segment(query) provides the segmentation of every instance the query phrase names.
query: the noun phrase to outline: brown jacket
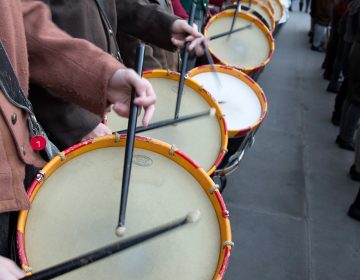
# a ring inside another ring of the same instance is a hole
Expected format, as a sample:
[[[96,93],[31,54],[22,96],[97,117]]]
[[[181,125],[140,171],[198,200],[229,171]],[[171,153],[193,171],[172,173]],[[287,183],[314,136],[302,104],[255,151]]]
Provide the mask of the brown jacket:
[[[46,6],[38,1],[30,0],[1,0],[0,5],[0,39],[3,43],[9,56],[16,74],[25,93],[27,95],[29,76],[37,83],[69,100],[75,102],[96,114],[103,114],[108,103],[105,95],[108,81],[115,71],[123,66],[112,57],[84,40],[74,39],[62,32],[49,20],[50,16]],[[29,203],[23,187],[24,163],[41,166],[43,163],[39,156],[30,148],[28,128],[26,123],[25,114],[8,102],[0,90],[0,197],[0,212],[11,211],[29,208]],[[15,113],[18,119],[14,124],[11,120]]]
[[[145,53],[143,69],[145,70],[156,69],[167,69],[177,71],[178,63],[178,52],[164,50],[156,45],[152,44],[147,44],[145,48]],[[135,62],[136,48],[140,41],[124,32],[119,31],[117,34],[117,38],[119,42],[126,42],[126,44],[120,44],[119,46],[122,56],[124,64],[128,67],[133,68],[135,67]],[[139,0],[143,3],[149,7],[149,8],[156,9],[159,11],[165,11],[169,13],[169,14],[173,14],[173,10],[172,5],[170,0]],[[174,15],[174,20],[179,18]],[[160,30],[157,27],[156,30]]]
[[[30,99],[33,104],[38,119],[48,133],[51,140],[62,150],[78,142],[98,125],[102,118],[66,101],[59,97],[57,97],[35,84],[31,84],[30,91]],[[145,39],[151,39],[151,41],[169,48],[173,48],[170,42],[170,37],[165,38],[164,35],[171,34],[169,30],[172,22],[178,18],[163,13],[156,5],[148,6],[141,5],[143,0],[122,0],[117,10],[115,0],[98,0],[105,13],[114,33],[116,33],[119,19],[119,30],[125,31]],[[116,52],[115,41],[104,23],[104,19],[101,15],[95,0],[41,0],[50,5],[52,15],[52,19],[60,28],[68,33],[73,37],[85,39],[93,43],[97,46],[115,56]],[[135,56],[136,42],[134,45],[131,40],[127,40],[130,36],[119,40],[121,52],[124,50],[131,50],[131,60]],[[158,32],[156,27],[160,23],[166,31]],[[136,15],[130,20],[122,20],[127,18],[128,13]],[[131,29],[135,21],[141,21],[134,30]],[[143,18],[150,18],[151,22],[143,23]],[[144,34],[152,33],[151,38],[146,38]],[[126,53],[122,53],[124,58],[128,57]]]

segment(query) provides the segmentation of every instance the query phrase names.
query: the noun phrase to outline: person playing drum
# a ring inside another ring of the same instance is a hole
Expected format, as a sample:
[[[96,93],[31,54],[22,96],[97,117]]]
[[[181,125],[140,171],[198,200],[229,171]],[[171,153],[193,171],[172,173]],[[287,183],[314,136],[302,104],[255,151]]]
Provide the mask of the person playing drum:
[[[59,30],[49,19],[49,13],[45,5],[38,1],[30,0],[3,0],[0,5],[0,39],[7,53],[22,88],[27,96],[29,78],[55,93],[97,114],[103,114],[109,104],[114,104],[113,108],[120,116],[127,116],[129,112],[130,91],[134,86],[138,96],[135,100],[136,104],[144,109],[145,113],[143,121],[145,125],[149,122],[154,110],[154,105],[156,98],[152,88],[148,82],[142,79],[132,70],[126,68],[111,56],[105,53],[84,40],[74,39]],[[40,166],[44,163],[37,152],[32,149],[29,143],[29,133],[26,122],[26,114],[9,102],[4,95],[0,94],[0,105],[2,113],[0,119],[0,155],[1,159],[0,186],[0,200],[1,240],[0,245],[1,254],[5,255],[9,253],[8,240],[10,212],[29,208],[29,202],[23,187],[24,169],[25,163]],[[0,257],[0,279],[20,279],[24,274],[10,260]],[[174,39],[172,41],[181,44],[181,40]]]

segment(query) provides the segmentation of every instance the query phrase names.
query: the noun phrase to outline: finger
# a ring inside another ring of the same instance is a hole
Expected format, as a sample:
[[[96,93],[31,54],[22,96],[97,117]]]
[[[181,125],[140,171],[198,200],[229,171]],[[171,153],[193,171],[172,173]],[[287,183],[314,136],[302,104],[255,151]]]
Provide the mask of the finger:
[[[13,279],[19,279],[25,276],[25,274],[14,262],[10,261],[6,264],[6,265],[8,269],[8,270],[15,278]]]
[[[120,116],[128,118],[129,116],[129,106],[125,104],[118,102],[114,104],[112,108],[113,108],[114,112],[115,112]]]
[[[195,50],[196,56],[199,56],[197,57],[204,55],[205,52],[202,44],[195,46]]]
[[[177,47],[179,48],[183,48],[185,44],[183,40],[179,40],[173,37],[171,39],[172,44]]]
[[[147,127],[155,111],[155,106],[153,105],[151,105],[145,109],[144,117],[143,117],[142,121],[142,125],[145,127]]]
[[[137,105],[145,108],[151,105],[155,104],[156,100],[156,97],[154,96],[148,96],[144,97],[138,97],[134,99],[134,104],[136,104]]]

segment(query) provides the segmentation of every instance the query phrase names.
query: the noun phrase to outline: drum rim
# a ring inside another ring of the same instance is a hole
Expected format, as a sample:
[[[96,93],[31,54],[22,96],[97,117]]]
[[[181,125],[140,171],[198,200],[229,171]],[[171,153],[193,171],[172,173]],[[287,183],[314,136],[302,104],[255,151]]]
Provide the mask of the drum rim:
[[[225,118],[221,108],[213,96],[198,83],[191,79],[185,78],[184,84],[192,89],[201,95],[211,108],[215,108],[217,121],[220,126],[221,134],[221,145],[218,156],[212,166],[207,172],[208,175],[211,175],[217,168],[220,164],[224,157],[227,151],[228,141],[228,130]],[[147,79],[156,78],[162,78],[174,80],[176,81],[180,80],[180,73],[174,71],[159,69],[154,69],[152,70],[148,70],[143,72],[143,77]]]
[[[275,8],[273,4],[272,4],[270,0],[260,0],[266,2],[267,4],[267,5],[263,4],[266,6],[268,5],[269,11],[270,9],[270,11],[273,15],[274,17],[275,13]]]
[[[229,263],[230,253],[233,246],[229,214],[224,201],[220,192],[213,181],[205,171],[193,161],[183,152],[162,141],[146,137],[136,136],[134,145],[136,148],[148,150],[155,153],[160,154],[173,161],[185,169],[196,180],[206,193],[214,209],[218,221],[220,236],[220,247],[217,267],[213,279],[222,279]],[[68,161],[87,152],[94,150],[111,147],[124,147],[126,144],[126,135],[115,134],[93,138],[82,142],[71,147],[61,153],[66,158],[64,159],[59,155],[55,157],[44,166],[32,183],[27,193],[31,204],[34,200],[38,192],[48,177],[50,177],[54,172]],[[31,267],[26,256],[25,243],[25,231],[27,218],[31,209],[20,211],[17,226],[17,244],[18,252],[21,268],[31,276]]]
[[[280,21],[284,14],[284,7],[281,2],[280,0],[266,0],[269,1],[271,3],[274,9],[274,14],[273,12],[275,21],[277,23]],[[277,4],[278,7],[280,7],[280,16],[277,18],[275,18],[275,7],[273,3],[272,2],[272,1]]]
[[[257,83],[249,76],[245,73],[241,71],[236,68],[224,65],[216,64],[214,66],[217,72],[227,74],[239,79],[248,85],[253,91],[256,95],[260,103],[261,107],[261,114],[259,119],[252,125],[242,129],[237,130],[233,130],[229,129],[228,130],[229,137],[243,136],[249,132],[258,128],[263,121],[267,113],[268,109],[268,105],[266,96],[263,90],[258,83]],[[207,73],[213,72],[212,69],[213,66],[209,65],[203,65],[193,69],[188,72],[188,76],[191,78],[199,74],[209,72]]]
[[[270,61],[273,55],[275,50],[275,46],[274,39],[271,32],[269,30],[261,21],[261,20],[254,16],[244,12],[239,11],[237,14],[238,17],[244,18],[249,21],[257,25],[264,34],[267,39],[269,47],[269,53],[267,59],[258,65],[251,67],[238,67],[230,64],[218,58],[212,50],[210,46],[209,48],[210,52],[216,60],[225,65],[236,68],[248,74],[258,71],[265,67]],[[204,29],[204,35],[207,36],[209,26],[216,20],[220,18],[226,17],[233,16],[234,10],[225,10],[211,17]]]
[[[276,24],[275,25],[275,20],[274,15],[276,14],[271,13],[271,12],[268,7],[264,4],[257,0],[242,0],[244,4],[250,4],[248,3],[252,2],[252,5],[257,5],[262,8],[269,17],[271,21],[269,24],[271,25],[271,30],[268,30],[272,33],[274,32]]]

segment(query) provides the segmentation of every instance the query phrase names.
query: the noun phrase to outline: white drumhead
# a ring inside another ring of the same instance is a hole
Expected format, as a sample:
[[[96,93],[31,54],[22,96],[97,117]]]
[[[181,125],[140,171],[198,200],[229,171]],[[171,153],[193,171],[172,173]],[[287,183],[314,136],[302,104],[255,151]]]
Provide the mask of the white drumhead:
[[[222,134],[220,124],[216,117],[212,116],[208,116],[177,124],[174,126],[169,126],[146,132],[140,134],[142,135],[161,140],[170,144],[173,144],[188,155],[206,171],[209,171],[214,165],[218,157],[221,150],[221,140]],[[153,87],[157,96],[156,109],[154,116],[151,123],[174,118],[175,108],[177,95],[178,81],[162,78],[148,78]],[[185,84],[181,103],[180,116],[184,116],[207,111],[211,108],[204,98],[197,92]],[[120,118],[113,112],[108,114],[108,125],[112,131],[118,131],[127,129],[127,119]],[[142,117],[139,117],[138,126],[141,126],[141,121]]]
[[[213,40],[209,41],[209,47],[216,57],[226,64],[238,67],[239,68],[253,68],[258,66],[265,62],[269,56],[270,50],[268,39],[264,33],[256,24],[252,24],[252,27],[232,34],[230,37],[226,36]],[[232,21],[232,15],[229,16],[218,18],[209,25],[207,31],[207,36],[210,37],[224,32],[230,29]],[[251,22],[241,17],[237,17],[234,29],[246,26]]]
[[[239,131],[255,124],[261,117],[262,111],[260,102],[257,96],[247,84],[241,80],[231,75],[225,73],[217,72],[221,82],[221,87],[219,87],[212,72],[205,72],[190,77],[196,81],[212,94],[219,103],[225,116],[227,124],[229,130],[234,130]]]
[[[206,193],[199,184],[185,169],[163,156],[150,151],[134,149],[135,158],[133,166],[126,218],[127,233],[125,238],[184,216],[191,210],[197,209],[201,210],[201,220],[196,224],[188,225],[170,233],[63,276],[58,279],[84,280],[115,279],[147,280],[172,279],[213,279],[218,262],[221,247],[219,225],[215,211]],[[107,147],[85,153],[67,162],[48,178],[35,197],[26,222],[25,245],[29,263],[35,272],[87,252],[120,240],[114,234],[118,217],[122,173],[124,154],[124,148],[116,147]]]

